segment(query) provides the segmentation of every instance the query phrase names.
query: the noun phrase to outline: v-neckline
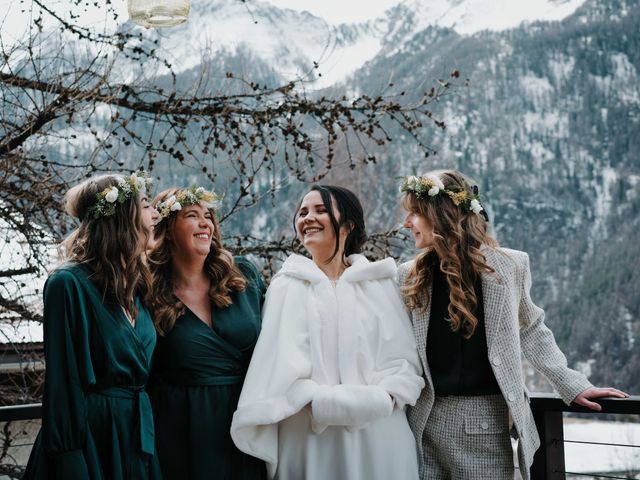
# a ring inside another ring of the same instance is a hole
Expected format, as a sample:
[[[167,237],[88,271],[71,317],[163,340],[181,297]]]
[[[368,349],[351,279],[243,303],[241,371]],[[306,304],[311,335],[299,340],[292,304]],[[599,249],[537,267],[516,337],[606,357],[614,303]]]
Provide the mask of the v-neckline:
[[[128,320],[121,305],[118,313],[120,317],[127,325],[132,335],[134,343],[138,351],[147,362],[147,368],[150,369],[151,354],[147,354],[147,350],[145,346],[145,341],[141,335],[141,331],[137,329],[142,315],[142,304],[137,295],[134,299],[138,312],[135,322],[135,326]]]
[[[137,327],[139,322],[140,310],[137,299],[134,299],[134,303],[136,303],[136,307],[138,307],[138,312],[135,319],[133,324],[129,319],[122,305],[117,304],[118,308],[118,313],[120,317],[129,327],[138,338],[138,331]]]
[[[120,309],[123,314],[125,319],[127,322],[133,329],[135,332],[138,322],[138,318],[133,318],[131,317],[129,312],[126,311],[122,305],[120,305]]]
[[[214,327],[213,326],[213,308],[211,308],[211,324],[209,324],[203,320],[189,307],[183,302],[184,305],[186,310],[198,321],[210,330],[215,331]]]
[[[115,305],[116,314],[122,321],[128,325],[138,339],[139,340],[137,328],[141,311],[141,304],[136,294],[134,297],[134,302],[138,310],[138,312],[133,325],[126,316],[123,306],[116,302],[112,303],[111,302],[105,303],[103,298],[103,302],[107,310],[111,310],[111,306]],[[100,295],[97,286],[91,278],[94,273],[85,265],[81,263],[72,264],[78,267],[83,273],[91,288],[95,291],[97,295]]]
[[[143,316],[143,310],[146,310],[137,294],[133,298],[138,311],[135,321],[135,326],[127,319],[121,306],[116,302],[106,302],[103,295],[101,295],[97,286],[91,278],[93,274],[91,270],[85,265],[80,263],[72,263],[71,266],[77,266],[80,273],[80,277],[85,285],[90,288],[100,301],[102,307],[106,309],[111,315],[115,315],[114,320],[117,324],[118,319],[128,325],[127,327],[131,333],[132,340],[141,358],[145,360],[147,372],[150,366],[150,356],[145,347],[145,339],[141,338],[142,330],[137,328]],[[77,275],[79,273],[73,272]]]

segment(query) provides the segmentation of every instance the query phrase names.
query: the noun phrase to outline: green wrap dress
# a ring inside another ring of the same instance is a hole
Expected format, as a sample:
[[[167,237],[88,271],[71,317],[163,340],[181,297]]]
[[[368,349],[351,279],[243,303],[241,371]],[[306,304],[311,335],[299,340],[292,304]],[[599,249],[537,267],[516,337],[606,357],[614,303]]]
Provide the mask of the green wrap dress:
[[[250,360],[261,327],[261,307],[265,287],[254,265],[242,257],[236,257],[235,261],[247,280],[245,291],[232,293],[232,305],[222,309],[212,306],[212,326],[210,327],[189,310],[177,320],[173,329],[168,334],[159,337],[154,362],[153,380],[150,389],[153,401],[156,424],[156,444],[164,480],[259,480],[266,477],[266,470],[263,462],[238,450],[230,437],[230,426]]]
[[[156,333],[149,313],[137,298],[138,315],[134,326],[129,322],[120,306],[103,301],[103,296],[91,279],[89,269],[81,264],[68,263],[56,270],[47,280],[44,290],[44,341],[46,365],[42,425],[29,460],[23,479],[95,480],[130,480],[161,479],[159,464],[154,452],[154,427],[150,400],[145,390],[150,371],[150,363],[156,340]]]

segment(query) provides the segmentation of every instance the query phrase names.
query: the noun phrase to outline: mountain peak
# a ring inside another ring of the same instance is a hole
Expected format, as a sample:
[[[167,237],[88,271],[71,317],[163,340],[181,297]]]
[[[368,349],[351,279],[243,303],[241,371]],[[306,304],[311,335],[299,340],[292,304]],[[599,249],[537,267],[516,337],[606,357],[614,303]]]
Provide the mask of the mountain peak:
[[[416,24],[419,30],[431,25],[452,28],[461,34],[468,35],[484,30],[500,31],[516,27],[523,22],[560,20],[570,15],[583,4],[585,0],[527,0],[526,2],[509,0],[405,0],[397,6],[412,11],[418,20]]]

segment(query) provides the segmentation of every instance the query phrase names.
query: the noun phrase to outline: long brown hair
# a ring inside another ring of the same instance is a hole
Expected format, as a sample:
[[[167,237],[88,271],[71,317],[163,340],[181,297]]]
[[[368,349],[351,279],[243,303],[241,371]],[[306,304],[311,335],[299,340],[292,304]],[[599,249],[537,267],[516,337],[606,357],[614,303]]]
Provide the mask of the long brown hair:
[[[137,194],[133,194],[122,203],[116,203],[114,215],[95,217],[88,215],[89,210],[96,202],[97,194],[109,187],[116,186],[125,179],[119,175],[104,175],[90,178],[70,189],[65,196],[65,211],[80,220],[80,225],[61,244],[62,258],[87,266],[91,273],[91,279],[102,293],[104,299],[111,297],[134,318],[138,315],[133,296],[138,292],[146,301],[151,288],[151,279],[149,270],[143,257],[150,232],[144,227]]]
[[[163,336],[174,328],[176,320],[185,313],[185,306],[173,292],[173,277],[171,248],[172,244],[170,237],[173,231],[177,216],[174,212],[162,220],[155,226],[155,243],[149,255],[149,262],[153,280],[154,293],[153,297],[152,308],[156,330]],[[212,247],[205,261],[204,270],[210,280],[209,297],[211,302],[218,308],[225,308],[232,304],[231,292],[243,291],[246,286],[246,279],[234,262],[233,255],[223,247],[219,225],[213,209],[209,209],[214,226],[214,230],[211,240]],[[170,188],[157,195],[152,202],[154,206],[174,195],[178,194],[182,190],[177,188]]]
[[[448,313],[453,331],[462,331],[466,339],[473,335],[478,322],[474,314],[478,301],[475,291],[475,285],[482,272],[495,272],[487,263],[480,246],[497,248],[498,242],[488,234],[488,223],[484,216],[468,211],[456,205],[450,197],[443,192],[432,197],[420,199],[412,192],[406,192],[403,199],[403,206],[407,211],[423,216],[433,228],[433,246],[419,253],[407,277],[407,282],[402,292],[410,308],[426,309],[429,301],[427,287],[432,281],[432,268],[438,268],[444,273],[450,291]],[[472,188],[469,182],[459,171],[437,171],[429,173],[438,175],[445,187],[459,187],[472,196]]]

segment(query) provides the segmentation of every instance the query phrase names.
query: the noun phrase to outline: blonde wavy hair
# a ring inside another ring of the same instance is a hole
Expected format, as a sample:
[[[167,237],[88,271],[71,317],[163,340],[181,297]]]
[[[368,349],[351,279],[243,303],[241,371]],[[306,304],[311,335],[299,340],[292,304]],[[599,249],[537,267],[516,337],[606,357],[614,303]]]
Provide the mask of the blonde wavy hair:
[[[438,268],[444,273],[450,291],[448,312],[452,330],[463,332],[465,338],[471,338],[479,321],[473,313],[478,305],[475,287],[481,273],[491,273],[495,272],[486,262],[480,247],[497,248],[499,243],[488,233],[488,223],[484,216],[466,211],[456,205],[449,196],[441,193],[432,197],[418,199],[412,192],[405,192],[403,199],[403,207],[409,212],[424,217],[433,228],[433,245],[418,254],[409,272],[402,292],[410,309],[427,309],[429,304],[428,287],[432,281],[432,268]],[[462,173],[451,170],[428,172],[438,176],[446,187],[454,186],[461,188],[471,195],[473,188]]]
[[[138,315],[134,297],[137,292],[143,297],[144,303],[148,304],[151,287],[151,276],[144,259],[145,250],[150,233],[143,225],[137,193],[121,203],[116,204],[114,215],[92,218],[88,214],[91,207],[95,205],[99,193],[125,179],[122,175],[103,175],[90,178],[68,190],[64,198],[64,206],[67,213],[81,220],[80,225],[60,244],[60,252],[63,260],[85,265],[91,272],[90,278],[102,293],[103,299],[112,298],[134,318]]]
[[[155,243],[148,256],[153,282],[154,294],[151,306],[156,328],[160,335],[164,335],[171,331],[175,325],[176,320],[185,313],[185,306],[173,292],[172,245],[171,237],[177,217],[177,212],[172,212],[169,216],[158,223],[155,227]],[[211,241],[212,247],[205,261],[204,270],[210,280],[209,299],[217,308],[225,308],[232,304],[231,292],[239,292],[245,289],[247,281],[234,261],[233,255],[223,247],[219,225],[213,209],[209,209],[214,226],[214,230]],[[178,188],[170,188],[157,195],[152,202],[154,206],[183,190]]]

